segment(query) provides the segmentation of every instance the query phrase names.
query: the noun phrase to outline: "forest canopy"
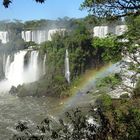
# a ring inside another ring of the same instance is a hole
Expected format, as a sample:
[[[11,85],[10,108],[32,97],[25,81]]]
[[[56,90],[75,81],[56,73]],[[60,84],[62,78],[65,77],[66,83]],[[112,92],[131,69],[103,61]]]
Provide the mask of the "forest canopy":
[[[91,14],[98,17],[108,17],[110,16],[115,18],[122,17],[130,15],[136,15],[140,14],[140,0],[85,0],[81,5],[81,9],[87,9],[89,12]]]

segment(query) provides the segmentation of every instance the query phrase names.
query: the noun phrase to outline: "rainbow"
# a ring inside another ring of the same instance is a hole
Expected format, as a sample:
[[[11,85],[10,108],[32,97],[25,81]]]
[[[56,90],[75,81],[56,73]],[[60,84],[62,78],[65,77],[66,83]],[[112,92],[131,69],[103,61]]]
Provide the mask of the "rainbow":
[[[68,98],[62,101],[63,109],[63,111],[67,109],[67,107],[69,107],[73,105],[77,102],[78,102],[79,99],[83,92],[83,94],[84,94],[89,91],[95,87],[96,81],[99,79],[103,78],[112,73],[115,73],[119,71],[120,69],[120,63],[116,63],[114,64],[108,64],[100,68],[95,70],[95,69],[88,70],[81,78],[76,86],[71,89],[71,92],[74,94]]]

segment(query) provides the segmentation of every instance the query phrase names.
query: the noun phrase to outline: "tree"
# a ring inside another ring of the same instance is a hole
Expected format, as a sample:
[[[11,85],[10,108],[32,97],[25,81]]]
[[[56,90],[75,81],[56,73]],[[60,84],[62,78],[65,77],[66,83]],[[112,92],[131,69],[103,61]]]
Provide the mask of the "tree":
[[[88,9],[89,12],[95,16],[100,17],[109,17],[109,16],[117,18],[115,17],[123,17],[129,15],[133,15],[131,14],[135,15],[140,14],[140,0],[85,0],[81,5],[82,10],[84,8]]]
[[[3,4],[5,8],[9,8],[7,7],[11,4],[10,3],[14,2],[11,0],[3,0]],[[46,1],[44,0],[34,0],[39,3],[44,3]]]

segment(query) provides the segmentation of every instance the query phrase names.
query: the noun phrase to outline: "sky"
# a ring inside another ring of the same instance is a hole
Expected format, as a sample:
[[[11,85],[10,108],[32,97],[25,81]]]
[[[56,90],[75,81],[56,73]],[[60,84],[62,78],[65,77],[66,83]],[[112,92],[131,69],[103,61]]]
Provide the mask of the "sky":
[[[13,0],[13,2],[9,7],[8,9],[4,8],[4,7],[2,4],[2,0],[1,0],[0,7],[0,20],[12,19],[16,19],[24,21],[30,20],[47,19],[53,19],[62,18],[66,16],[72,18],[81,18],[86,16],[89,14],[85,11],[83,11],[79,10],[80,4],[85,0],[45,0],[47,1],[43,4],[36,3],[34,0]]]

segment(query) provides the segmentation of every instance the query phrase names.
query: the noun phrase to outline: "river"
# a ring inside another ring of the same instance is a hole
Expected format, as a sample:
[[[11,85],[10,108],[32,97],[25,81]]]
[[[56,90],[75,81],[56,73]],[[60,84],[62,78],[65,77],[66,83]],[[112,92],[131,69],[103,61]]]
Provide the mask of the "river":
[[[48,115],[52,115],[57,116],[58,113],[62,106],[61,105],[61,101],[58,99],[51,98],[47,97],[36,98],[30,97],[19,98],[15,96],[10,95],[7,93],[3,94],[0,94],[0,140],[8,140],[12,135],[14,131],[16,123],[20,120],[27,120],[32,122],[33,123],[39,123]]]

